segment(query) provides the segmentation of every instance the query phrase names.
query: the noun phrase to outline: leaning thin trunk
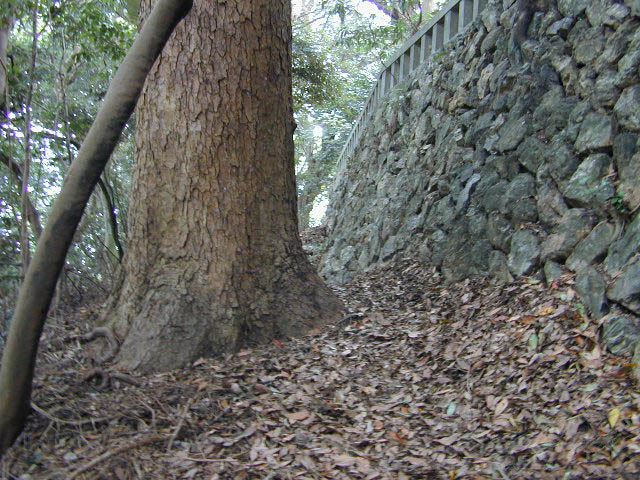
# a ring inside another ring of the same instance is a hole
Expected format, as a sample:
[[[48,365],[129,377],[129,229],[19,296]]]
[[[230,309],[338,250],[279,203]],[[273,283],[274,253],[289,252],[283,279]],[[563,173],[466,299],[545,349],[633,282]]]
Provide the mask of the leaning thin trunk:
[[[66,254],[85,207],[98,179],[106,164],[134,107],[148,73],[174,28],[190,7],[190,0],[159,0],[111,83],[103,104],[73,164],[69,170],[61,192],[55,202],[39,242],[31,265],[20,291],[0,369],[0,457],[22,431],[30,407],[31,385],[39,340],[60,271],[64,263]]]

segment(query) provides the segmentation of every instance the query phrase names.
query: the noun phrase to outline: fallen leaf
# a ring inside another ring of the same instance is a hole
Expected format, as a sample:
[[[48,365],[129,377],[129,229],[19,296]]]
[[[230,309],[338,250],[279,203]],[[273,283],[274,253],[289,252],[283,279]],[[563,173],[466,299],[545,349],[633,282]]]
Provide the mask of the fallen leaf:
[[[621,414],[620,410],[616,407],[612,409],[611,409],[608,414],[608,421],[611,428],[615,426],[619,419]]]
[[[289,413],[286,415],[291,422],[300,421],[304,420],[305,419],[310,415],[309,411],[305,410],[301,410],[291,413]]]

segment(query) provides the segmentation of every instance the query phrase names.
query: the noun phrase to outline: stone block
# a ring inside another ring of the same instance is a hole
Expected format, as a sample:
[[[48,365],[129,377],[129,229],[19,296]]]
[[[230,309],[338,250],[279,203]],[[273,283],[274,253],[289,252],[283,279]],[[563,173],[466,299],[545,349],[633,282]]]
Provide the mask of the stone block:
[[[584,12],[588,5],[591,3],[590,0],[558,0],[557,5],[559,10],[563,15],[568,16],[577,17]]]
[[[598,0],[590,3],[586,9],[586,14],[589,21],[593,26],[609,25],[615,27],[630,15],[630,9],[623,4],[615,2],[612,0]]]
[[[494,213],[490,214],[487,221],[486,230],[487,238],[494,247],[506,252],[509,250],[511,241],[512,229],[511,223],[505,218],[495,211]]]
[[[635,85],[625,88],[614,107],[614,111],[620,125],[628,129],[636,132],[640,131],[640,85]]]
[[[531,173],[535,174],[543,161],[544,153],[547,149],[547,145],[537,138],[533,136],[528,136],[519,145],[516,153],[518,161]]]
[[[489,275],[499,284],[512,282],[514,279],[509,269],[506,255],[502,252],[497,250],[492,250],[489,256]]]
[[[609,168],[611,164],[611,158],[605,154],[594,154],[585,159],[574,173],[564,189],[563,192],[566,199],[577,206],[603,209],[609,199],[614,195],[615,191],[609,176]]]
[[[615,133],[615,123],[612,116],[595,112],[587,114],[580,128],[578,137],[575,143],[575,147],[577,151],[582,152],[589,150],[596,150],[611,146]]]
[[[551,283],[565,273],[561,265],[553,261],[547,261],[544,266],[545,279],[547,283]]]
[[[501,212],[510,216],[513,223],[526,222],[532,222],[536,221],[538,216],[535,197],[536,193],[535,179],[531,174],[527,173],[517,174],[509,184],[502,199]]]
[[[633,354],[640,344],[640,319],[635,316],[616,311],[606,315],[601,319],[602,329],[601,340],[609,350],[616,355]]]
[[[638,81],[638,68],[640,65],[640,29],[637,29],[631,38],[631,39],[625,54],[618,62],[618,72],[617,85],[622,88],[628,87]]]
[[[538,237],[531,231],[524,229],[520,229],[512,235],[511,240],[510,251],[508,257],[508,266],[513,275],[517,277],[533,273],[538,264],[540,256],[540,249]]]
[[[595,217],[589,210],[585,209],[574,208],[567,211],[559,220],[551,235],[544,240],[541,251],[541,259],[543,262],[547,260],[564,260],[570,255],[575,245],[589,234],[595,222]]]
[[[620,273],[609,287],[607,291],[607,296],[612,300],[622,305],[637,314],[640,314],[640,256],[636,255],[621,269]]]
[[[636,214],[635,218],[626,228],[622,237],[610,245],[604,264],[606,273],[612,276],[616,276],[621,268],[627,263],[632,256],[640,251],[640,215]]]
[[[609,310],[607,299],[605,292],[606,286],[603,275],[593,267],[589,266],[584,268],[577,272],[575,283],[576,290],[579,295],[581,300],[594,318],[598,319],[604,316]]]
[[[571,255],[567,258],[566,265],[571,271],[576,271],[593,264],[602,261],[607,253],[609,246],[615,239],[617,232],[615,226],[607,222],[601,222],[582,240],[576,245]]]
[[[510,119],[502,126],[498,133],[499,139],[496,145],[496,149],[500,152],[504,152],[514,150],[522,140],[530,131],[531,118],[528,114],[521,117]]]

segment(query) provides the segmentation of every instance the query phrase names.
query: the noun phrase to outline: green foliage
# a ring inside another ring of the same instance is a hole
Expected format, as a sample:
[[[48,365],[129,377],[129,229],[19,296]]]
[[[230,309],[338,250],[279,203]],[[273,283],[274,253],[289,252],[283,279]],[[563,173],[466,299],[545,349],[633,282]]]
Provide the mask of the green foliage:
[[[11,11],[15,18],[9,46],[8,96],[7,117],[0,125],[0,152],[22,166],[25,153],[24,136],[26,125],[27,95],[30,85],[34,86],[31,108],[32,142],[32,164],[29,181],[29,195],[44,224],[48,210],[60,188],[65,173],[89,128],[116,69],[132,42],[137,28],[122,15],[124,2],[120,0],[56,0],[38,3],[38,52],[35,70],[30,74],[32,51],[31,20],[35,1],[15,2]],[[95,289],[95,282],[108,279],[112,273],[113,264],[107,240],[103,200],[96,194],[88,207],[67,260],[67,279],[76,294]],[[4,306],[11,305],[21,274],[19,243],[21,218],[20,188],[14,176],[3,163],[0,168],[0,293],[3,299],[0,306],[0,321],[10,313]],[[127,198],[132,161],[132,128],[128,127],[124,135],[120,149],[111,162],[106,175],[113,195],[121,233],[125,230],[124,215],[127,209]]]
[[[615,211],[619,214],[623,216],[627,216],[631,214],[631,210],[628,205],[622,193],[616,193],[610,200],[611,205]]]

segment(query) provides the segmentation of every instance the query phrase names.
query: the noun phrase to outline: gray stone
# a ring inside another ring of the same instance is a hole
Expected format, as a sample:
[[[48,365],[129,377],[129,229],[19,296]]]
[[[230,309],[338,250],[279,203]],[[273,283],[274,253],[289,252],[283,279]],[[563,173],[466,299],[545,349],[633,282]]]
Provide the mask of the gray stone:
[[[613,153],[618,173],[619,183],[617,189],[618,194],[622,196],[630,211],[635,211],[640,205],[640,186],[638,180],[640,177],[640,154],[638,142],[638,137],[629,133],[624,133],[617,136],[614,140],[614,144]]]
[[[600,149],[611,146],[615,132],[615,123],[611,116],[594,112],[590,112],[585,118],[580,129],[578,137],[575,143],[575,147],[580,153],[590,149]]]
[[[544,266],[544,271],[546,282],[550,283],[561,276],[565,273],[561,265],[553,261],[547,261]]]
[[[577,138],[583,123],[588,114],[592,113],[593,109],[590,100],[582,100],[576,104],[573,110],[571,111],[565,132],[564,131],[566,139],[571,142],[575,142]]]
[[[386,261],[392,258],[396,253],[398,249],[398,244],[397,246],[398,241],[396,236],[392,236],[387,239],[382,248],[380,253],[380,257],[382,261]]]
[[[621,126],[622,126],[634,131],[640,131],[640,85],[634,85],[625,89],[620,96],[614,107],[614,111]]]
[[[640,29],[637,29],[632,38],[625,54],[618,62],[618,74],[617,85],[622,88],[624,88],[632,84],[637,82],[638,74],[638,68],[640,65]]]
[[[499,152],[503,152],[515,149],[525,136],[529,133],[531,118],[528,116],[522,116],[524,117],[514,118],[506,122],[499,131],[499,139],[496,145],[496,147]]]
[[[511,223],[498,213],[496,212],[490,214],[487,221],[487,238],[493,246],[505,252],[509,250],[511,240],[512,230]]]
[[[613,243],[609,248],[607,257],[604,263],[606,273],[613,277],[633,255],[640,252],[640,215],[636,215],[635,219],[626,227],[626,230],[622,237]]]
[[[559,35],[566,38],[572,26],[573,26],[574,20],[572,17],[565,17],[559,20],[558,20],[553,23],[548,27],[547,32],[550,35]]]
[[[605,41],[602,27],[596,27],[581,29],[575,26],[569,36],[569,41],[574,45],[574,59],[580,64],[589,64],[595,60],[600,55],[604,48]]]
[[[575,59],[569,55],[565,55],[563,56],[552,56],[550,59],[554,68],[559,75],[565,90],[569,95],[575,93],[575,84],[578,77],[578,73],[579,71]]]
[[[485,240],[481,240],[472,245],[470,249],[467,242],[460,245],[458,250],[444,258],[442,266],[442,271],[447,281],[459,281],[470,277],[479,276],[486,276],[489,265],[489,256],[492,249],[490,244]]]
[[[594,86],[595,99],[599,105],[610,107],[614,105],[618,100],[620,92],[616,85],[617,72],[613,70],[605,70],[598,76]]]
[[[610,245],[615,239],[617,230],[614,225],[607,222],[601,222],[582,240],[576,246],[571,255],[567,258],[566,265],[571,271],[576,271],[595,263],[602,261],[606,255]]]
[[[547,145],[537,138],[532,136],[529,136],[519,145],[516,153],[519,162],[531,173],[535,174],[543,161],[544,153],[547,149]]]
[[[595,66],[596,70],[601,71],[605,69],[612,68],[617,71],[617,63],[622,56],[627,52],[627,47],[631,39],[631,35],[635,30],[636,27],[634,22],[629,19],[620,27],[616,31],[613,35],[608,38],[604,50],[595,62]]]
[[[481,177],[480,174],[473,174],[467,181],[464,189],[460,193],[457,200],[456,207],[456,213],[458,214],[462,213],[467,210],[470,201],[470,197],[476,185],[480,181]]]
[[[577,206],[597,206],[602,207],[614,195],[615,191],[609,176],[609,169],[611,162],[611,158],[605,154],[594,154],[586,158],[580,165],[572,176],[563,192],[566,199],[570,201]]]
[[[630,9],[624,5],[619,3],[616,3],[612,0],[598,0],[589,4],[586,9],[586,14],[592,26],[600,26],[604,24],[612,26],[616,26],[622,22],[630,14]]]
[[[585,11],[591,0],[558,0],[557,5],[559,10],[563,15],[568,16],[577,17]]]
[[[640,314],[640,256],[636,256],[623,267],[621,271],[607,291],[607,295],[610,299],[619,303],[637,314]]]
[[[480,203],[487,213],[498,211],[502,204],[502,199],[508,187],[508,182],[501,180],[497,183],[489,187],[481,194]]]
[[[598,319],[602,317],[607,313],[609,308],[605,292],[606,285],[602,274],[590,266],[579,271],[576,276],[575,285],[577,291],[582,301],[594,318]]]
[[[547,237],[542,244],[541,255],[541,259],[543,262],[547,260],[564,260],[569,256],[574,246],[581,240],[586,237],[591,230],[595,222],[594,216],[589,210],[583,209],[575,208],[569,210],[562,216],[552,234]]]
[[[486,168],[492,168],[502,179],[512,180],[520,171],[520,167],[517,161],[517,157],[514,155],[491,155],[485,161]]]
[[[502,252],[494,249],[489,256],[489,273],[492,278],[494,278],[497,283],[508,283],[513,281],[514,279],[509,269],[506,255]]]
[[[578,94],[583,97],[588,97],[594,91],[596,74],[595,70],[590,66],[586,66],[580,69],[578,78],[577,89]]]
[[[511,240],[511,248],[508,257],[508,265],[511,272],[517,277],[531,274],[538,265],[540,254],[539,242],[537,236],[529,230],[524,229],[520,229],[513,234]]]
[[[554,137],[545,154],[545,159],[549,165],[549,172],[552,177],[560,186],[573,175],[580,164],[580,160],[566,142],[562,134],[559,134]]]
[[[510,215],[514,223],[521,222],[535,221],[538,217],[535,198],[536,190],[534,177],[528,173],[524,173],[516,176],[510,183],[503,197],[500,212]]]
[[[624,0],[626,4],[630,7],[631,11],[632,14],[638,17],[640,17],[640,0]]]
[[[492,29],[487,35],[484,39],[481,44],[480,50],[481,54],[484,54],[493,50],[494,50],[498,41],[504,34],[504,29],[501,25],[499,27]]]
[[[499,20],[499,13],[493,8],[485,8],[480,15],[482,21],[487,31],[489,32],[498,26]]]
[[[544,183],[538,187],[537,202],[537,209],[540,222],[548,228],[553,227],[558,224],[569,209],[564,201],[562,196],[555,186],[554,184]]]
[[[606,315],[601,319],[602,329],[601,340],[611,352],[617,355],[629,354],[633,354],[640,343],[640,320],[634,316],[615,311]]]
[[[577,97],[565,97],[564,90],[561,85],[555,85],[548,91],[543,96],[539,104],[535,109],[533,114],[533,118],[537,128],[542,128],[551,135],[556,131],[562,130],[567,124],[570,114],[576,106],[578,102]]]

